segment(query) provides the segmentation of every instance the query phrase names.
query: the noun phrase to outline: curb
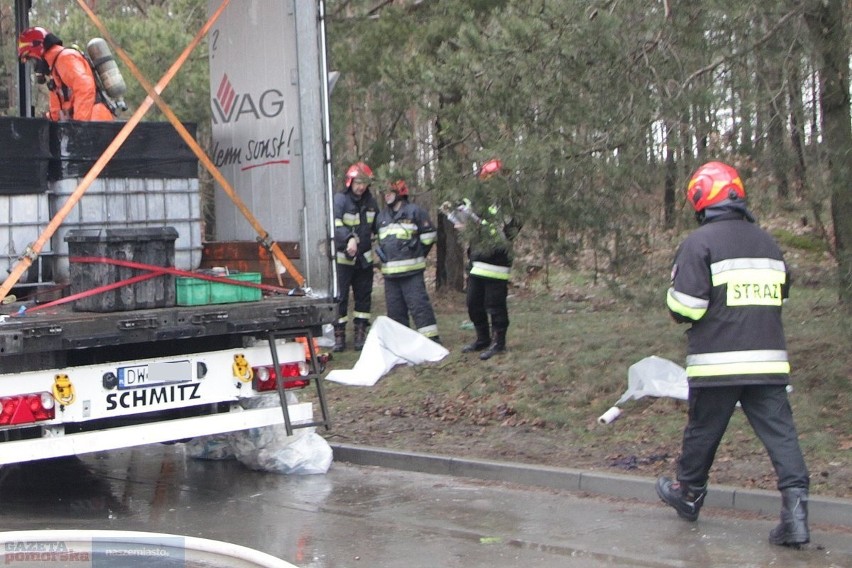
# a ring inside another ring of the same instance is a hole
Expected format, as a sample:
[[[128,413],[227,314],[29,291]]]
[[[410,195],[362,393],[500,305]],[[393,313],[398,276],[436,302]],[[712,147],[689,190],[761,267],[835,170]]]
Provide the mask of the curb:
[[[460,458],[429,454],[405,452],[372,447],[341,444],[331,444],[334,460],[355,465],[374,466],[421,473],[508,482],[539,487],[591,493],[654,503],[661,503],[654,487],[656,479],[641,477],[556,467]],[[746,489],[714,484],[706,497],[705,506],[772,516],[777,516],[780,504],[779,493],[772,491]],[[828,497],[809,496],[809,519],[810,523],[852,527],[852,500]]]

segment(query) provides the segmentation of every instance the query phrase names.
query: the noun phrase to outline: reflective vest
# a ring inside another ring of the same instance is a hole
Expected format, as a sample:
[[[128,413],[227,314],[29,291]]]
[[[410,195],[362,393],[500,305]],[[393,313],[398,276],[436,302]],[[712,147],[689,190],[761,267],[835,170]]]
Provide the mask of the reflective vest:
[[[401,277],[424,271],[426,267],[426,257],[437,239],[437,232],[425,210],[415,204],[405,201],[397,212],[389,207],[382,209],[377,220],[378,241],[383,257],[381,272],[387,278]]]
[[[711,219],[687,237],[676,253],[672,271],[672,285],[667,294],[667,307],[677,321],[689,323],[686,369],[690,386],[716,386],[738,384],[787,384],[790,371],[781,317],[782,305],[789,293],[789,276],[781,251],[770,235],[734,211]]]
[[[477,227],[468,251],[470,262],[469,273],[473,276],[490,279],[508,281],[510,278],[512,262],[511,242],[520,226],[511,218],[501,220],[497,206],[491,206],[482,218],[480,223]]]
[[[377,202],[368,189],[362,194],[361,198],[356,200],[352,190],[348,189],[343,192],[335,194],[333,200],[334,228],[334,238],[336,254],[336,261],[339,265],[348,266],[371,267],[373,263],[372,238],[375,233],[375,223],[378,211]],[[346,252],[347,243],[354,235],[358,240],[358,249],[355,257],[350,257]]]

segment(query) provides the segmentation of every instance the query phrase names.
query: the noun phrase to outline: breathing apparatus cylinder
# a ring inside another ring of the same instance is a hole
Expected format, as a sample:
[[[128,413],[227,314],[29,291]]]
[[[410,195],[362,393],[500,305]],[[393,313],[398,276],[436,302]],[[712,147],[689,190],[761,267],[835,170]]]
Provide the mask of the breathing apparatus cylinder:
[[[107,43],[103,38],[94,38],[87,43],[86,51],[103,85],[107,95],[115,101],[117,107],[122,110],[127,110],[127,106],[123,98],[126,91],[126,84],[124,80]]]

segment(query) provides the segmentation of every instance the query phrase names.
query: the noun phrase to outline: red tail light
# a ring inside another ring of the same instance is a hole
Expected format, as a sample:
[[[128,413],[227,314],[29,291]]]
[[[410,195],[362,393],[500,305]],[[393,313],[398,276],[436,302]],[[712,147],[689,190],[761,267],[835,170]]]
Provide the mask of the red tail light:
[[[298,389],[308,386],[310,380],[299,377],[305,377],[308,373],[308,366],[303,362],[297,363],[287,363],[280,365],[283,379],[283,386],[285,390]],[[253,373],[252,386],[255,391],[262,392],[276,390],[277,375],[274,366],[252,367]]]
[[[25,424],[55,419],[55,402],[51,394],[46,392],[0,397],[0,426],[5,426]]]

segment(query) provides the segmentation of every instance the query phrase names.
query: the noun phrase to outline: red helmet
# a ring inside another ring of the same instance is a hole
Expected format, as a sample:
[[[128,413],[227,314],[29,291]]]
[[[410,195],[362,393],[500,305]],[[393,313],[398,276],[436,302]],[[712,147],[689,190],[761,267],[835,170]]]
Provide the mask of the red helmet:
[[[347,188],[351,187],[353,180],[368,184],[372,181],[373,175],[372,169],[364,162],[357,162],[349,167],[346,173],[345,180],[345,185]]]
[[[39,27],[31,27],[22,31],[18,39],[18,56],[19,60],[24,61],[30,58],[42,58],[44,54],[44,41],[49,33],[46,29]]]
[[[490,178],[501,171],[503,167],[501,160],[497,159],[491,159],[483,164],[479,171],[478,177],[482,180],[486,180]]]
[[[726,202],[739,200],[744,201],[746,197],[744,186],[737,171],[732,167],[720,162],[709,162],[699,167],[692,176],[687,186],[687,199],[696,212],[701,211],[706,208]]]
[[[397,180],[390,185],[390,191],[392,191],[399,197],[406,197],[410,194],[407,186],[404,180]]]

